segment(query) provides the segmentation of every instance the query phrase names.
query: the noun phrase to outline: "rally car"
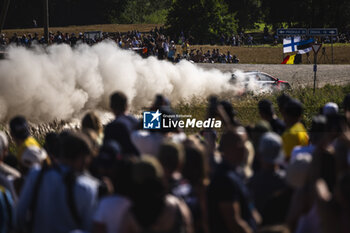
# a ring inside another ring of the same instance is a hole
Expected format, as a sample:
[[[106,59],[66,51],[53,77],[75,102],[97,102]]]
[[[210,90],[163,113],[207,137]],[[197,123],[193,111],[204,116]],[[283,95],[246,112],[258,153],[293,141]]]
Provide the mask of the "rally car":
[[[291,88],[290,84],[286,81],[281,80],[270,75],[266,73],[258,71],[247,71],[245,72],[236,72],[232,74],[230,81],[230,83],[234,85],[238,84],[243,85],[246,90],[247,91],[251,90],[258,91],[281,91],[291,89]]]

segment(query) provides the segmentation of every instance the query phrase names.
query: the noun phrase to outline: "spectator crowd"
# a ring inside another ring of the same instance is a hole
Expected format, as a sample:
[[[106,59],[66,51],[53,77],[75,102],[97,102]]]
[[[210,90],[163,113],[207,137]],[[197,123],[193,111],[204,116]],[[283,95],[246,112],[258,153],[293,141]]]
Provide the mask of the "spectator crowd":
[[[269,232],[324,232],[341,233],[350,232],[350,94],[346,96],[340,110],[336,103],[328,103],[313,117],[311,126],[308,132],[302,122],[303,106],[300,101],[284,94],[278,97],[278,109],[283,119],[278,118],[272,103],[267,99],[261,100],[257,106],[261,119],[255,126],[243,126],[236,118],[237,112],[230,102],[211,96],[208,106],[207,117],[221,120],[223,125],[219,132],[211,128],[206,128],[193,135],[186,135],[181,128],[174,127],[148,130],[144,130],[141,122],[128,112],[128,98],[121,92],[114,92],[110,98],[110,106],[115,118],[104,127],[95,112],[88,112],[81,120],[81,129],[47,133],[41,145],[33,136],[27,121],[23,116],[13,117],[9,123],[9,135],[0,131],[0,233],[16,233],[27,232],[46,233],[91,232],[95,233],[138,232],[204,233]],[[175,115],[167,98],[158,94],[149,110],[168,115]],[[14,148],[8,149],[11,140]]]
[[[213,50],[212,53],[199,50],[191,49],[189,39],[186,39],[182,34],[178,39],[178,41],[171,40],[169,36],[166,36],[162,26],[158,29],[157,27],[148,33],[141,33],[138,31],[130,31],[126,33],[108,33],[96,32],[75,34],[63,33],[59,31],[55,33],[49,32],[49,44],[67,44],[73,47],[78,44],[85,43],[91,45],[95,44],[107,39],[114,41],[121,48],[135,51],[143,57],[155,56],[159,59],[162,60],[166,59],[172,62],[178,62],[183,59],[189,60],[194,62],[217,63],[238,63],[239,61],[236,55],[231,55],[229,51],[226,53],[220,53],[218,49]],[[15,33],[8,39],[5,34],[0,35],[0,48],[4,49],[8,45],[24,46],[29,48],[36,44],[47,44],[44,36],[39,36],[36,32],[34,35],[30,34],[20,36]],[[242,43],[237,39],[238,42],[233,41],[232,45],[238,46]],[[240,35],[234,36],[231,38],[240,38]]]
[[[239,63],[238,55],[232,54],[228,51],[222,53],[217,49],[205,51],[201,49],[191,49],[190,43],[192,39],[190,35],[187,39],[182,32],[178,38],[171,39],[166,33],[162,27],[156,28],[147,33],[141,33],[136,30],[125,33],[116,32],[116,33],[89,32],[85,33],[80,32],[77,36],[75,33],[65,33],[58,31],[55,33],[49,31],[49,39],[48,44],[67,44],[73,47],[78,44],[85,43],[91,45],[95,44],[107,39],[111,40],[116,42],[120,48],[132,50],[138,53],[143,57],[155,56],[161,60],[165,59],[174,62],[178,62],[183,59],[189,60],[198,63]],[[239,33],[230,35],[226,35],[222,34],[214,44],[230,46],[252,46],[258,44],[275,44],[282,43],[282,39],[275,34],[271,35],[265,27],[262,39],[254,39],[252,34]],[[5,33],[0,35],[0,50],[5,49],[7,45],[11,45],[24,46],[29,48],[36,44],[46,44],[45,36],[40,36],[36,33],[32,34],[24,34],[20,36],[15,33],[10,37],[6,37]],[[333,38],[333,42],[346,43],[350,43],[350,33],[343,33],[338,36]],[[322,43],[330,43],[332,38],[323,36]]]

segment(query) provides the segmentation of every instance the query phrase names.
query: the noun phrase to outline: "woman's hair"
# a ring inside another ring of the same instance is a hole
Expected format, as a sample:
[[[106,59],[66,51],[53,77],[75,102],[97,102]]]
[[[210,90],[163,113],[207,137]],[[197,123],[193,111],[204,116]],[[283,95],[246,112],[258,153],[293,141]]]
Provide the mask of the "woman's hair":
[[[152,157],[144,156],[141,160],[135,163],[132,168],[131,177],[132,182],[134,187],[131,196],[133,203],[132,211],[137,221],[141,226],[142,228],[146,229],[153,225],[161,213],[165,205],[165,200],[166,190],[164,184],[163,170],[160,164],[156,159]]]
[[[184,178],[188,179],[189,181],[192,185],[203,184],[203,181],[206,179],[207,173],[208,168],[206,159],[205,154],[201,149],[193,145],[189,146],[185,146],[185,157],[183,169],[183,174]]]
[[[92,111],[93,112],[90,112],[86,113],[82,120],[82,129],[89,129],[93,130],[98,134],[102,132],[103,128],[100,118],[96,115],[96,113]]]

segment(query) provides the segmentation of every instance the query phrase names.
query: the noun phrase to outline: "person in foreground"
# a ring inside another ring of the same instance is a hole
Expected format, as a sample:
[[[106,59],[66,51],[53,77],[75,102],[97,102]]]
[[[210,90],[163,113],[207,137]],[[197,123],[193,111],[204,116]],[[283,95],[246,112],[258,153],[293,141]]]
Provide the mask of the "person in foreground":
[[[16,224],[20,231],[40,233],[66,233],[78,229],[87,231],[90,229],[91,217],[97,204],[98,190],[98,184],[95,179],[85,174],[84,172],[89,163],[91,152],[91,146],[89,141],[83,133],[69,132],[60,133],[61,153],[60,160],[57,166],[50,168],[43,168],[40,170],[35,170],[30,173],[21,193],[16,211]]]

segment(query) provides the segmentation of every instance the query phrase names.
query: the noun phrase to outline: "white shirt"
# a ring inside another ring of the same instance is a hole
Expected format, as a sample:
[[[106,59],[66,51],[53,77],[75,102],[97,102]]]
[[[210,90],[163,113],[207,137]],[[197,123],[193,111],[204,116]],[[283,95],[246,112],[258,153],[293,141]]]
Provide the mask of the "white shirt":
[[[122,221],[123,223],[123,217],[125,216],[125,212],[128,210],[131,205],[131,203],[127,198],[117,195],[112,195],[114,196],[107,197],[102,199],[98,207],[94,217],[94,221],[100,223],[105,224],[107,232],[108,233],[117,233],[121,231]]]
[[[152,133],[146,130],[137,130],[139,131],[134,131],[131,135],[131,139],[133,143],[141,154],[144,154],[156,156],[162,143],[163,143],[164,137],[161,133]]]

